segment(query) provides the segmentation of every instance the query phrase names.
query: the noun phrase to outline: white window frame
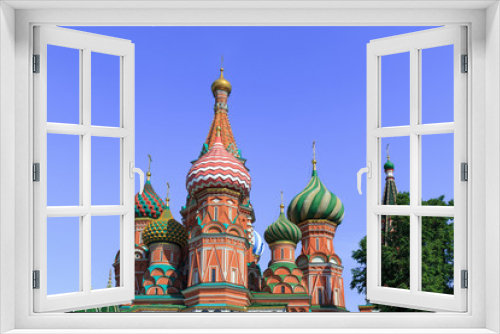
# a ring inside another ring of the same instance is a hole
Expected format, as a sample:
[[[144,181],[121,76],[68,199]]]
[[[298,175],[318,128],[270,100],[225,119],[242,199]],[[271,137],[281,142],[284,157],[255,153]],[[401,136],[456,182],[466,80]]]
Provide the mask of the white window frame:
[[[470,333],[500,333],[500,286],[499,282],[500,270],[500,231],[497,223],[500,219],[500,210],[497,205],[500,201],[500,125],[498,92],[500,88],[500,13],[497,1],[434,1],[430,2],[402,1],[395,2],[373,1],[368,3],[354,1],[310,2],[231,2],[222,6],[215,1],[196,4],[206,9],[192,8],[193,4],[186,2],[185,6],[172,2],[155,3],[152,10],[150,2],[95,2],[91,1],[71,2],[26,2],[11,0],[0,4],[0,137],[0,233],[0,290],[2,297],[0,304],[0,331],[5,332],[15,329],[17,333],[41,333],[43,329],[62,329],[66,333],[75,333],[77,329],[85,329],[90,333],[103,333],[110,330],[127,329],[130,334],[141,323],[141,330],[148,328],[163,328],[166,333],[189,329],[193,332],[203,332],[225,328],[255,329],[263,324],[272,332],[287,332],[293,328],[305,333],[322,332],[326,329],[349,328],[352,333],[380,333],[382,328],[403,333],[415,332],[416,327],[423,333],[454,333],[460,331]],[[349,313],[323,314],[307,313],[299,316],[288,314],[245,314],[228,317],[223,314],[212,314],[209,318],[194,314],[100,314],[98,318],[91,314],[34,314],[31,285],[32,260],[29,255],[32,242],[32,230],[33,213],[25,208],[32,206],[32,184],[30,180],[32,129],[31,80],[29,70],[31,50],[31,33],[33,24],[55,24],[68,25],[347,25],[420,25],[465,24],[469,26],[469,65],[474,74],[469,77],[469,113],[468,132],[472,134],[468,144],[470,155],[469,164],[469,203],[468,218],[474,226],[474,234],[469,228],[468,259],[469,276],[468,309],[467,313],[403,314],[363,314]],[[490,256],[486,267],[485,258],[487,253],[496,255]],[[169,330],[165,329],[165,322],[169,322]],[[3,209],[14,207],[15,211]]]

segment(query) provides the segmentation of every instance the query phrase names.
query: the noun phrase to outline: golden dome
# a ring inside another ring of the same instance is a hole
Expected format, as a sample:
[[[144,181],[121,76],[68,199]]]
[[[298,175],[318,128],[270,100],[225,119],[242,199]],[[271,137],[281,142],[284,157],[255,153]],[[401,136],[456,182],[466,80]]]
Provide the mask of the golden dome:
[[[220,69],[221,73],[219,78],[212,83],[211,89],[215,97],[216,95],[216,91],[218,90],[222,90],[227,91],[228,95],[229,96],[231,92],[232,88],[231,84],[223,77],[223,73],[224,69],[222,68]]]

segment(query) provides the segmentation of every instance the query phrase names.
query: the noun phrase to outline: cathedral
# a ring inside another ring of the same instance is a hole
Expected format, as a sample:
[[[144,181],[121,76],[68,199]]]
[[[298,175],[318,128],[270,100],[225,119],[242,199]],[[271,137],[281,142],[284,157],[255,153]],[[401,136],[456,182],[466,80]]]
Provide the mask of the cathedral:
[[[215,99],[214,116],[207,138],[198,157],[186,175],[187,199],[180,211],[180,222],[173,216],[168,195],[165,201],[157,195],[152,184],[152,175],[149,168],[143,193],[135,195],[135,297],[131,304],[120,306],[120,312],[346,312],[344,294],[343,268],[341,260],[334,250],[333,237],[344,216],[344,207],[340,199],[326,188],[319,178],[314,157],[312,175],[306,187],[292,199],[285,213],[285,205],[276,203],[277,220],[268,225],[263,238],[253,229],[256,221],[250,198],[252,180],[246,162],[236,144],[228,118],[228,101],[232,88],[230,82],[225,79],[221,68],[220,77],[212,84],[211,89]],[[271,259],[263,273],[259,261],[265,247],[264,240],[268,244]],[[114,260],[115,281],[119,286],[120,258],[119,252]],[[299,241],[302,247],[296,250]]]

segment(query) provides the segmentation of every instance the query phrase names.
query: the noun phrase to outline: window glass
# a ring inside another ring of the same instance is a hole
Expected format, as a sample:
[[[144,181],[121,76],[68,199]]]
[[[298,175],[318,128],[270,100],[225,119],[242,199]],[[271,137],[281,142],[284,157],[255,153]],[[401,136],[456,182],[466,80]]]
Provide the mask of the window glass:
[[[381,112],[382,124],[380,125],[384,127],[410,125],[410,52],[381,56]]]
[[[47,293],[49,295],[81,291],[80,286],[80,230],[80,217],[51,217],[47,219]]]
[[[52,45],[47,45],[47,122],[80,124],[80,50],[64,47]]]
[[[422,86],[421,107],[422,113],[421,118],[423,124],[431,123],[450,122],[454,122],[454,75],[453,68],[454,64],[453,57],[454,49],[453,45],[447,45],[434,48],[429,48],[421,50],[421,74]]]
[[[115,287],[115,281],[113,276],[116,253],[120,250],[120,234],[121,216],[92,216],[91,219],[91,280],[93,290]]]
[[[47,206],[75,206],[80,205],[80,136],[60,134],[53,134],[49,133],[47,136]]]
[[[421,138],[422,147],[421,151],[422,163],[422,205],[439,205],[430,199],[439,199],[442,195],[445,202],[453,201],[454,187],[454,133],[446,134],[422,135]],[[451,206],[454,203],[450,202]]]
[[[120,126],[120,78],[120,57],[113,55],[109,55],[96,52],[92,52],[91,58],[92,60],[92,106],[91,121],[92,125],[118,127]]]

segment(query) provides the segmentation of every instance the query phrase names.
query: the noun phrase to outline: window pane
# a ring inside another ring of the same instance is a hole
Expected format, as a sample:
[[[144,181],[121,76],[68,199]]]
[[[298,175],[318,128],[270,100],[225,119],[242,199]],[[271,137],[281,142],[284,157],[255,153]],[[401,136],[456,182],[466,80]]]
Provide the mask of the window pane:
[[[453,200],[454,194],[454,134],[440,134],[436,135],[422,135],[421,140],[422,146],[421,150],[422,164],[422,205],[441,205],[436,202],[439,198],[447,202]]]
[[[120,56],[109,55],[95,52],[92,52],[91,59],[91,68],[92,82],[91,87],[92,91],[91,109],[92,107],[91,118],[92,125],[120,127]]]
[[[49,217],[47,220],[47,291],[48,295],[80,291],[80,244],[79,232],[80,230],[80,217]]]
[[[454,280],[454,227],[453,218],[443,217],[421,217],[422,253],[422,291],[450,294],[453,294]]]
[[[381,279],[381,285],[387,287],[406,289],[410,289],[410,221],[409,216],[381,216],[381,237],[382,257],[381,262],[382,266]]]
[[[75,135],[47,134],[47,206],[78,206],[80,203],[80,195],[79,191],[80,187],[80,168],[80,137]]]
[[[421,50],[421,83],[422,123],[429,123],[450,122],[454,122],[454,87],[453,54],[454,50],[453,45],[439,47]]]
[[[106,288],[115,286],[114,271],[113,265],[118,251],[120,250],[120,216],[91,216],[91,282],[93,290]],[[110,270],[111,272],[111,280],[110,277]]]
[[[410,144],[409,137],[392,137],[381,139],[381,198],[381,205],[409,205],[410,156]],[[398,193],[406,198],[398,201]],[[402,201],[405,203],[398,203]]]
[[[92,155],[91,159],[92,169],[92,194],[92,205],[118,205],[121,203],[120,198],[120,168],[121,138],[93,137],[91,139],[92,150],[91,148]]]
[[[381,58],[381,109],[382,127],[410,125],[410,55],[408,51],[403,53],[383,56]]]
[[[47,122],[79,124],[80,120],[80,50],[51,45],[47,45]]]

